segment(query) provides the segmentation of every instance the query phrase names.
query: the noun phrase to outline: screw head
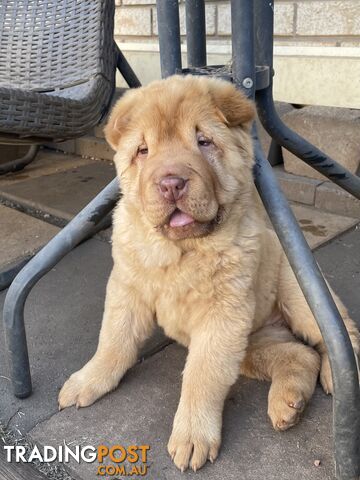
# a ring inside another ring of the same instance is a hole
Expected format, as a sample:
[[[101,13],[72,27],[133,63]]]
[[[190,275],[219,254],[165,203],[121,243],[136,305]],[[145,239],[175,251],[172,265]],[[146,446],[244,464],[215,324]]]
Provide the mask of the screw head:
[[[247,77],[243,80],[242,85],[246,88],[248,89],[252,88],[253,84],[254,84],[253,80],[249,77]]]

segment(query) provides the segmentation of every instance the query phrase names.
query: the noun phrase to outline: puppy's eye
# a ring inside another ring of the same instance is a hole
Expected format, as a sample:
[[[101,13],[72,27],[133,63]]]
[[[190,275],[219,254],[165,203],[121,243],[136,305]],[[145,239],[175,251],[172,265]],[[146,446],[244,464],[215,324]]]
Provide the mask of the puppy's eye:
[[[138,147],[138,151],[137,154],[142,156],[146,156],[148,153],[148,148],[145,144],[143,145],[142,145]]]
[[[202,135],[199,135],[197,139],[198,145],[201,147],[207,147],[213,144],[212,140]]]

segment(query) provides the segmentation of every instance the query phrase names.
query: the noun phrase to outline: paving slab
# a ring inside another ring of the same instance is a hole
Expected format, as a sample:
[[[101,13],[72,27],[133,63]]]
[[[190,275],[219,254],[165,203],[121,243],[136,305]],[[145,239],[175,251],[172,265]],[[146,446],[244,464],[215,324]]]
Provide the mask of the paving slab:
[[[315,194],[317,186],[323,182],[321,181],[298,175],[291,174],[285,171],[283,165],[276,165],[273,169],[281,188],[288,200],[309,205],[314,205],[315,201]]]
[[[311,249],[315,249],[328,242],[337,236],[350,229],[359,222],[359,219],[333,214],[302,204],[291,202],[290,206],[298,222]],[[268,224],[271,225],[270,219],[267,219]]]
[[[69,221],[76,214],[106,186],[115,176],[115,169],[112,163],[104,161],[93,161],[93,162],[56,173],[41,176],[13,184],[0,186],[0,198],[21,206],[35,212],[44,212],[60,220]]]
[[[328,244],[315,251],[315,257],[320,265],[323,272],[330,284],[339,295],[349,310],[350,315],[357,323],[360,329],[360,300],[358,292],[360,292],[360,223],[354,229],[336,238]]]
[[[356,109],[339,108],[322,106],[306,106],[306,107],[288,112],[282,118],[286,125],[353,173],[356,173],[359,167],[360,157],[360,141],[358,133],[360,125],[360,118]],[[327,180],[324,176],[300,160],[290,152],[283,148],[284,165],[287,172],[318,179]]]
[[[338,235],[348,230],[358,223],[360,219],[338,215],[331,213],[324,212],[315,208],[299,204],[292,203],[290,205],[305,236],[308,243],[312,249],[318,248],[321,245],[328,242]]]
[[[25,258],[29,258],[55,235],[60,230],[57,227],[49,224],[13,209],[0,205],[0,223],[1,227],[0,244],[0,290],[2,287],[3,279],[6,285],[6,275],[18,265],[22,263]]]
[[[103,241],[92,239],[78,247],[67,256],[39,282],[31,292],[25,307],[25,317],[33,384],[33,393],[28,399],[20,400],[13,396],[7,367],[2,319],[2,311],[6,291],[0,293],[0,419],[5,425],[9,422],[10,428],[17,428],[23,433],[41,421],[57,412],[57,397],[59,389],[68,376],[83,365],[95,351],[101,322],[105,295],[105,289],[112,265],[111,247]],[[141,357],[145,357],[168,342],[159,330],[141,351]]]
[[[126,376],[118,389],[88,408],[78,410],[74,408],[66,409],[32,429],[30,436],[36,443],[57,446],[65,442],[71,445],[149,445],[149,473],[145,478],[152,480],[176,480],[186,478],[220,480],[237,480],[241,478],[248,480],[269,479],[333,479],[331,419],[331,399],[318,389],[301,423],[296,427],[284,433],[275,432],[267,418],[267,397],[269,385],[243,378],[236,383],[225,405],[222,449],[219,457],[213,465],[209,464],[195,474],[189,471],[183,474],[176,469],[167,453],[166,447],[180,394],[181,376],[186,354],[185,350],[173,344],[136,367]],[[68,468],[83,480],[96,479],[97,463],[83,463],[70,462]],[[321,461],[321,467],[313,466],[316,459]]]
[[[41,149],[38,153],[35,160],[23,169],[17,172],[10,173],[6,175],[0,176],[0,187],[6,185],[11,185],[18,182],[45,175],[56,173],[91,163],[93,160],[72,154],[66,154],[47,149]]]
[[[315,196],[315,207],[322,210],[357,218],[360,219],[360,200],[356,198],[338,186],[332,183],[327,181],[318,186],[317,185]]]

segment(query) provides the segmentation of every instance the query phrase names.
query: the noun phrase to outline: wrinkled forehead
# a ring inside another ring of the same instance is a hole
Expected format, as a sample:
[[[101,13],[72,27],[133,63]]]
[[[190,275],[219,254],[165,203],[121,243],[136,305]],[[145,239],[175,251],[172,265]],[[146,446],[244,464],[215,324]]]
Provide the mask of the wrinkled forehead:
[[[132,119],[132,123],[133,127],[142,131],[144,135],[150,135],[158,141],[175,137],[182,137],[197,129],[202,129],[206,124],[209,128],[219,122],[219,118],[216,112],[215,106],[209,94],[201,91],[189,91],[183,90],[154,88],[148,91],[145,90],[142,95],[142,99],[138,102],[135,114]]]

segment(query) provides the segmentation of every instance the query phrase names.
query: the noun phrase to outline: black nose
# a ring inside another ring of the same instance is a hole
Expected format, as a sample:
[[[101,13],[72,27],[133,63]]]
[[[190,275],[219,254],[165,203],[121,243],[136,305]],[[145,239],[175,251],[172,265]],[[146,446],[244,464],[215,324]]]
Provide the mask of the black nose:
[[[161,193],[163,197],[170,201],[174,202],[180,199],[185,193],[187,180],[183,178],[175,176],[166,176],[161,179],[159,183],[160,194]]]

